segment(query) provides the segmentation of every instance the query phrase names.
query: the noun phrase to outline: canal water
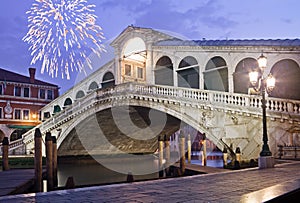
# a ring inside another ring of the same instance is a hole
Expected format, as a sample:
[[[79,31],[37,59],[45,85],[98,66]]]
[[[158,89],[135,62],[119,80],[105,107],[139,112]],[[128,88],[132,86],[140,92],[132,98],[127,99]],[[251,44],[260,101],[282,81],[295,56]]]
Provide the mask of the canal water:
[[[124,156],[116,156],[96,158],[88,157],[78,159],[73,158],[65,160],[59,160],[58,169],[58,186],[61,187],[65,186],[68,177],[73,177],[76,186],[81,186],[94,185],[116,183],[122,182],[126,182],[128,173],[132,174],[135,181],[144,180],[156,179],[160,176],[157,171],[158,169],[158,161],[157,156],[153,155],[136,155],[128,157]],[[222,159],[218,158],[209,158],[212,157],[219,157],[220,154],[213,154],[212,156],[208,155],[207,166],[222,168],[223,167],[223,163]],[[202,165],[201,157],[194,156],[191,162],[193,164]]]

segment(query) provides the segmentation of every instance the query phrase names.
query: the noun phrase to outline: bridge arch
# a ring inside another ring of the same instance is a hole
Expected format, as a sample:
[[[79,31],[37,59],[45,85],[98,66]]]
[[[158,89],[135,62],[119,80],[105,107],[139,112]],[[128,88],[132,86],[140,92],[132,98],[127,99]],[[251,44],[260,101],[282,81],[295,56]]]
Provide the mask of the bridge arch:
[[[195,58],[191,56],[187,56],[180,61],[177,72],[178,81],[178,85],[179,87],[183,87],[194,88],[199,89],[199,67],[198,62]]]
[[[177,119],[184,123],[188,124],[196,130],[202,133],[205,133],[208,139],[210,139],[215,145],[221,149],[225,148],[224,147],[221,141],[214,135],[212,131],[208,128],[201,122],[201,118],[196,119],[191,116],[185,112],[181,112],[185,110],[178,108],[172,108],[161,103],[158,105],[155,103],[144,102],[140,100],[128,100],[126,99],[122,101],[118,100],[118,104],[114,105],[114,102],[110,103],[105,103],[107,104],[102,103],[99,109],[97,107],[97,111],[91,110],[83,114],[80,114],[81,118],[78,118],[70,125],[61,133],[61,135],[57,141],[58,150],[66,138],[68,137],[72,130],[76,128],[80,123],[86,119],[91,118],[96,120],[96,113],[118,106],[130,106],[143,107],[156,110],[160,112],[164,113]],[[203,115],[200,112],[199,115]],[[94,118],[91,117],[95,116]]]
[[[250,73],[253,69],[258,67],[256,59],[248,57],[241,60],[237,65],[233,74],[234,92],[235,93],[239,93],[248,94],[248,90],[250,86],[249,77],[249,71]]]
[[[271,69],[270,73],[276,78],[276,82],[274,90],[269,94],[272,97],[290,99],[300,100],[300,93],[299,89],[300,83],[299,77],[300,79],[300,69],[299,64],[295,61],[291,59],[282,59],[274,64]]]
[[[173,71],[173,64],[171,59],[167,56],[162,56],[162,57],[158,59],[155,65],[154,74],[155,80],[155,84],[162,85],[174,86]]]
[[[215,56],[208,61],[205,67],[204,76],[204,89],[208,90],[212,90],[228,92],[229,91],[228,76],[228,69],[226,61],[220,56]]]

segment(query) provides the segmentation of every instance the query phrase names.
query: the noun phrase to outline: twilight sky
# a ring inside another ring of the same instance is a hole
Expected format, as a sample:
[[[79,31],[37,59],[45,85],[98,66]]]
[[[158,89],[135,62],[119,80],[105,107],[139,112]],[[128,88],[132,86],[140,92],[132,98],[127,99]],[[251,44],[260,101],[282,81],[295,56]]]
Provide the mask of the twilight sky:
[[[300,0],[249,0],[245,1],[239,0],[88,0],[89,4],[96,4],[95,13],[98,17],[96,23],[102,27],[105,39],[103,43],[106,45],[108,52],[103,54],[101,59],[96,60],[96,66],[99,67],[111,58],[112,54],[107,45],[129,25],[152,28],[172,32],[189,39],[236,39],[271,38],[275,39],[296,38],[300,38],[300,14],[299,10],[300,4]],[[84,77],[83,73],[72,73],[71,80],[56,78],[52,78],[46,73],[40,74],[40,64],[30,64],[31,60],[30,52],[28,51],[29,45],[21,40],[28,32],[27,24],[28,26],[26,13],[36,0],[1,0],[0,15],[0,67],[22,74],[28,75],[28,68],[33,67],[37,68],[37,78],[46,81],[57,84],[61,87],[61,94],[72,86],[75,82]]]

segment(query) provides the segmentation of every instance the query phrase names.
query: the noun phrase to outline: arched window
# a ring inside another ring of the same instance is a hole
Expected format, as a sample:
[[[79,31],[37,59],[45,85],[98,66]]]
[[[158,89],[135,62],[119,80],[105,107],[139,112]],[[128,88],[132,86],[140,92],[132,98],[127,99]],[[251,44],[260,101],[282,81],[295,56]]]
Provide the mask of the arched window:
[[[114,75],[110,72],[108,72],[104,74],[101,85],[102,85],[102,89],[103,88],[113,87],[115,84],[115,80]]]
[[[195,88],[199,88],[199,68],[197,60],[193,57],[190,56],[186,57],[180,62],[177,72],[178,82],[178,86],[181,87]]]
[[[155,84],[162,85],[174,86],[173,73],[173,66],[172,62],[170,58],[166,56],[162,56],[157,62],[155,68]]]
[[[85,96],[85,93],[81,90],[79,90],[76,94],[76,99],[79,99]]]
[[[223,91],[228,92],[228,70],[227,65],[224,59],[221,57],[216,56],[216,57],[211,58],[208,62],[205,69],[204,76],[204,89],[209,90]]]
[[[249,75],[249,73],[253,70],[258,68],[257,60],[253,58],[246,58],[242,60],[237,64],[235,71],[233,75],[234,85],[234,93],[239,93],[248,94],[248,90],[250,86]]]
[[[72,105],[72,100],[70,98],[66,98],[65,103],[64,101],[64,106]]]
[[[293,60],[289,59],[285,59],[278,62],[273,66],[271,70],[271,74],[275,77],[276,81],[275,87],[273,91],[269,94],[269,96],[279,98],[300,100],[300,93],[299,89],[300,83],[299,77],[300,79],[300,68],[298,64]]]
[[[89,90],[94,90],[99,88],[98,84],[94,81],[89,85],[88,91]]]

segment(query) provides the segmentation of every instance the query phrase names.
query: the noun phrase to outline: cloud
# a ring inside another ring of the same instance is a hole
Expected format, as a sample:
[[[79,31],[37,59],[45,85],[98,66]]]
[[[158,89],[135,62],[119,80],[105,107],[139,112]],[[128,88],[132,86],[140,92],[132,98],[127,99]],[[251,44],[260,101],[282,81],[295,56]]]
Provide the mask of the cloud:
[[[285,23],[290,24],[294,22],[290,19],[286,18],[282,18],[281,21]]]
[[[105,1],[100,1],[96,2],[98,9],[101,8],[102,12],[97,14],[101,19],[101,15],[108,11],[118,19],[123,22],[127,20],[128,23],[136,26],[167,30],[179,33],[188,33],[187,37],[194,38],[204,37],[210,33],[209,29],[217,30],[218,33],[224,30],[233,29],[237,23],[228,16],[220,14],[223,8],[219,1],[206,0],[202,1],[194,0],[187,1],[167,0],[129,0],[115,1],[107,0]],[[112,23],[118,26],[118,22],[111,18]],[[122,29],[125,29],[124,25],[122,25]]]

